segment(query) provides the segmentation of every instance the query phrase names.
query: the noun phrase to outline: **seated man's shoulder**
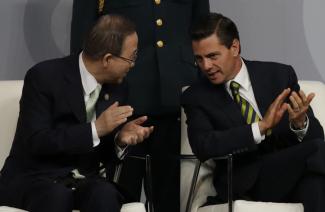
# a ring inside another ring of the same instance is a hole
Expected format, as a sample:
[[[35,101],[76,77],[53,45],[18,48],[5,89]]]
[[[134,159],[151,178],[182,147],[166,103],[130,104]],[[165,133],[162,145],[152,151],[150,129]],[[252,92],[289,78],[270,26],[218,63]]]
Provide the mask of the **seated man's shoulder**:
[[[291,66],[286,64],[272,61],[247,61],[249,60],[245,61],[246,65],[249,66],[257,66],[261,68],[261,67],[266,69],[270,69],[271,67],[271,69],[280,70],[286,70],[290,68],[291,70]]]
[[[212,83],[211,83],[207,81],[203,80],[195,83],[188,87],[184,88],[182,95],[182,102],[191,101],[195,100],[197,102],[201,100],[199,99],[204,99],[208,98],[206,96],[210,94],[209,90],[214,88],[212,87],[214,87]]]
[[[27,78],[27,80],[31,78],[35,80],[51,79],[51,81],[55,81],[56,79],[54,78],[59,77],[61,77],[61,75],[74,67],[78,68],[78,60],[74,60],[70,55],[69,57],[65,57],[46,60],[38,63],[29,69],[26,74],[25,79],[26,80]]]

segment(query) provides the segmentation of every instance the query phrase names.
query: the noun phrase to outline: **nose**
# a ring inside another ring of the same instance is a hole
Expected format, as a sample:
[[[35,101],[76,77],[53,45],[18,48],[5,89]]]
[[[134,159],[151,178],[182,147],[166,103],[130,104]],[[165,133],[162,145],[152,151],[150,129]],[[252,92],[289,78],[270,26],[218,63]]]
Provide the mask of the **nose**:
[[[210,70],[212,67],[212,63],[210,59],[209,58],[205,58],[202,60],[201,69],[204,70]]]

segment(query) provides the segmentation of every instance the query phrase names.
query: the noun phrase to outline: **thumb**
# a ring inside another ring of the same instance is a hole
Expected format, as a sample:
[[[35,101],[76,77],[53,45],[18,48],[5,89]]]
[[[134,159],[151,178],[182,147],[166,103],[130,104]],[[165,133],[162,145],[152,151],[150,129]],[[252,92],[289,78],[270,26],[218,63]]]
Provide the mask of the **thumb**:
[[[147,116],[143,116],[141,117],[140,117],[132,121],[136,124],[139,125],[140,125],[144,123],[147,119]]]

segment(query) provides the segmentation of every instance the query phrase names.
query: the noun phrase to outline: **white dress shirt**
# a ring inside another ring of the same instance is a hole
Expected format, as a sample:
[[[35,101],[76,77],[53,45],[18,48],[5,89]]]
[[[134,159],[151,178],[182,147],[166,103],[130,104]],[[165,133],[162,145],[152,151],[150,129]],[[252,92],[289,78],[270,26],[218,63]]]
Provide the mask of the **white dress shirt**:
[[[233,98],[231,93],[230,84],[231,81],[234,81],[240,84],[239,92],[240,96],[247,100],[249,103],[253,108],[261,120],[262,116],[257,105],[257,104],[252,87],[247,68],[243,60],[242,61],[242,65],[240,70],[238,73],[235,77],[235,78],[229,81],[225,84],[226,89],[232,98]],[[262,135],[259,129],[258,122],[256,122],[251,124],[252,131],[255,142],[257,144],[261,143],[265,138],[265,135]],[[305,128],[300,130],[294,130],[290,123],[290,128],[297,136],[299,141],[302,141],[303,137],[306,135],[309,125],[309,121],[308,116],[306,120]]]

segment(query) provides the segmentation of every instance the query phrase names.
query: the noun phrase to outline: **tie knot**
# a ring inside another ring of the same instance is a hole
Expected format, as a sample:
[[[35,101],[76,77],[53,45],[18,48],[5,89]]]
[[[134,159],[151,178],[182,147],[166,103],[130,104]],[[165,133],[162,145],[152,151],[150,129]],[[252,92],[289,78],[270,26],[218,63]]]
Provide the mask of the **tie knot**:
[[[231,91],[235,94],[238,94],[240,86],[240,84],[234,81],[231,81],[230,86]]]
[[[89,98],[86,103],[86,109],[87,117],[87,121],[90,121],[92,118],[94,114],[95,110],[95,105],[99,96],[100,90],[101,90],[101,86],[100,85],[96,85],[98,86],[89,94]]]
[[[96,101],[98,97],[101,89],[101,86],[99,85],[97,85],[95,89],[89,94],[89,99],[96,99]]]

